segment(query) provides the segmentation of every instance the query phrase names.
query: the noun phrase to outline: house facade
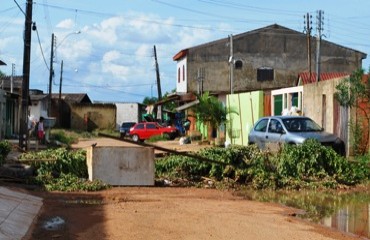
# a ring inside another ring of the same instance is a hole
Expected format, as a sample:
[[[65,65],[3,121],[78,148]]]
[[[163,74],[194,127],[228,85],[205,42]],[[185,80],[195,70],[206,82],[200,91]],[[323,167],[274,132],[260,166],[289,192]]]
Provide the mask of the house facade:
[[[193,47],[181,50],[172,59],[177,62],[177,92],[191,92],[195,93],[208,91],[216,95],[221,94],[283,88],[295,86],[298,74],[302,72],[310,72],[309,65],[313,73],[315,68],[316,46],[313,37],[311,37],[311,64],[308,63],[307,42],[307,36],[300,32],[275,24],[266,27]],[[321,72],[340,72],[351,73],[355,70],[362,67],[362,61],[367,54],[323,40],[320,47],[320,66]]]
[[[226,134],[228,139],[239,144],[245,144],[244,135],[248,134],[248,129],[253,122],[258,120],[257,116],[280,115],[284,109],[295,106],[309,114],[319,123],[323,123],[326,128],[332,129],[335,124],[332,119],[333,114],[327,111],[323,111],[323,105],[330,107],[335,103],[332,96],[335,87],[330,90],[326,87],[316,92],[308,87],[305,94],[304,85],[299,82],[307,78],[301,77],[303,72],[309,76],[309,81],[316,81],[315,67],[316,63],[316,39],[310,36],[311,52],[307,53],[307,35],[303,33],[275,24],[266,27],[182,50],[176,54],[172,59],[177,62],[177,77],[176,82],[177,92],[200,93],[208,91],[219,98],[226,106],[230,104],[236,106],[239,111],[247,116],[255,116],[255,120],[247,120],[247,125],[237,117],[234,118],[233,129],[226,128]],[[362,67],[362,60],[366,58],[366,54],[325,40],[321,40],[320,51],[320,80],[328,73],[340,73],[340,77],[349,75],[354,71]],[[252,93],[256,91],[262,91],[262,99],[259,104],[250,109],[250,97],[241,93]],[[313,111],[307,108],[320,104],[318,108]],[[239,139],[237,132],[244,133]],[[326,95],[326,102],[322,103],[323,99]],[[253,114],[254,110],[262,114]]]
[[[0,139],[7,138],[16,138],[19,134],[19,120],[21,96],[22,76],[1,76],[0,79]]]

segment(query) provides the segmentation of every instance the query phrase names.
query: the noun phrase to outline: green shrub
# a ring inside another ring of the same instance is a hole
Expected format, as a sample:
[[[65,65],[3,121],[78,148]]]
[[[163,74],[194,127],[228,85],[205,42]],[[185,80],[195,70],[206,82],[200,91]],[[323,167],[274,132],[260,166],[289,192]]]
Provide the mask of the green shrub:
[[[49,161],[36,161],[31,164],[37,169],[38,174],[43,175],[50,173],[53,173],[54,175],[67,174],[69,173],[81,178],[87,178],[88,176],[86,161],[86,150],[68,150],[64,148],[60,148],[56,149],[49,149],[37,152],[31,152],[22,154],[19,159],[31,160],[35,159],[40,160],[51,160]]]
[[[37,176],[30,181],[40,185],[41,185],[47,190],[52,191],[56,190],[61,191],[95,191],[105,189],[110,186],[100,181],[95,180],[91,182],[87,180],[88,175],[86,161],[86,150],[75,150],[73,151],[63,148],[57,149],[49,149],[38,152],[31,152],[20,155],[20,160],[39,160],[32,163],[32,166],[36,168]],[[46,161],[38,161],[40,160],[48,160]]]
[[[76,134],[67,134],[65,131],[61,130],[57,130],[53,132],[54,139],[67,145],[70,146],[74,143],[76,143],[78,142],[78,138]]]
[[[3,165],[8,154],[9,154],[12,149],[12,145],[9,141],[3,140],[5,141],[0,141],[0,166]]]
[[[277,154],[273,155],[265,151],[260,151],[255,145],[244,147],[216,148],[209,148],[198,152],[199,155],[223,163],[219,164],[201,161],[190,157],[170,156],[160,159],[156,163],[156,176],[163,178],[183,178],[193,180],[198,180],[202,177],[212,178],[216,180],[232,179],[234,182],[247,185],[255,189],[301,189],[308,188],[312,189],[323,188],[336,188],[342,185],[352,186],[367,181],[370,175],[370,167],[369,169],[370,156],[364,156],[353,162],[349,162],[346,158],[339,156],[333,149],[323,146],[315,140],[310,140],[300,145],[284,145],[281,151]]]
[[[77,191],[97,191],[109,188],[110,186],[106,184],[99,180],[95,180],[91,181],[83,178],[79,178],[72,174],[66,174],[62,173],[58,178],[55,178],[49,174],[50,175],[40,175],[35,178],[36,183],[43,185],[46,190],[51,191],[64,191],[68,192]]]
[[[148,142],[155,142],[162,141],[166,141],[170,140],[170,137],[166,134],[162,134],[164,135],[155,135],[146,140]]]

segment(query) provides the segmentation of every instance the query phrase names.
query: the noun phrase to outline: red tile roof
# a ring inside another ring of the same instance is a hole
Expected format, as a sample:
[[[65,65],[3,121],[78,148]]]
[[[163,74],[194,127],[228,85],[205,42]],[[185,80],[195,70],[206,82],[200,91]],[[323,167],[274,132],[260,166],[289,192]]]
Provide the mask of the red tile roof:
[[[183,49],[185,50],[182,50],[176,54],[173,58],[174,61],[176,61],[186,56],[188,52],[188,49]]]
[[[350,75],[349,73],[339,72],[332,72],[328,73],[321,73],[320,76],[320,81],[323,81],[338,78],[349,77]],[[308,84],[316,82],[316,78],[317,74],[312,72],[311,75],[311,79],[310,77],[310,73],[308,72],[301,72],[303,73],[299,73],[298,80],[299,81],[303,84],[302,85]]]

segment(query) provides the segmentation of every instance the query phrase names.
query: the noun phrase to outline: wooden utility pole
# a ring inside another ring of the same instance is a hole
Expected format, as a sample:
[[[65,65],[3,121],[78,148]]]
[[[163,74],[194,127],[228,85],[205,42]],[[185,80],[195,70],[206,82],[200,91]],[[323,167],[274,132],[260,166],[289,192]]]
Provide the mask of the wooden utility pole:
[[[162,98],[161,86],[160,79],[159,67],[157,57],[156,47],[154,44],[154,54],[155,60],[156,74],[157,84],[158,96],[158,100],[159,102]],[[157,107],[157,119],[163,120],[163,116],[162,107],[163,106],[159,105]]]
[[[312,15],[308,15],[310,14],[308,12],[305,17],[304,15],[305,20],[305,24],[306,24],[304,31],[306,33],[307,39],[307,48],[308,62],[309,78],[310,82],[312,77],[311,60],[311,37],[312,25],[311,27],[312,21]]]
[[[28,132],[28,108],[29,100],[28,102],[29,94],[30,65],[31,45],[31,36],[32,14],[32,10],[33,0],[27,0],[26,9],[25,19],[24,40],[23,66],[23,74],[21,103],[20,120],[19,127],[20,125],[19,143],[19,147],[22,149],[27,150]]]
[[[61,99],[62,89],[63,71],[63,59],[61,62],[60,82],[59,87],[59,97],[58,101],[59,109],[59,114],[58,118],[59,126],[60,128],[62,124],[61,125],[62,113],[62,103]]]
[[[154,54],[155,60],[156,74],[157,84],[158,96],[158,100],[161,100],[162,98],[161,86],[160,79],[159,67],[157,57],[156,47],[154,44]]]
[[[316,73],[317,75],[316,80],[317,82],[320,81],[320,60],[320,47],[322,35],[323,27],[323,16],[324,12],[321,10],[319,10],[318,9],[316,18],[317,22],[317,29],[316,44],[317,42],[316,51]]]
[[[51,115],[51,110],[52,92],[52,81],[54,73],[53,67],[54,57],[54,46],[55,38],[54,33],[52,33],[51,46],[50,66],[49,79],[49,89],[48,102],[48,106],[47,113],[49,118]]]

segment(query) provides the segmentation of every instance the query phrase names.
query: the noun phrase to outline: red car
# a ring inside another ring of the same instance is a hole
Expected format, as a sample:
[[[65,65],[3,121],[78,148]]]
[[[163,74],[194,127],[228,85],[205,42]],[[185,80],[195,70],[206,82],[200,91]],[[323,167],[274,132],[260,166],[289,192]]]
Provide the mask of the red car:
[[[155,135],[159,135],[168,136],[168,138],[172,140],[176,138],[178,136],[178,132],[177,128],[169,126],[168,127],[164,127],[159,124],[156,122],[142,122],[135,124],[132,128],[131,126],[130,131],[129,133],[133,141],[137,142],[138,141],[143,141]]]

